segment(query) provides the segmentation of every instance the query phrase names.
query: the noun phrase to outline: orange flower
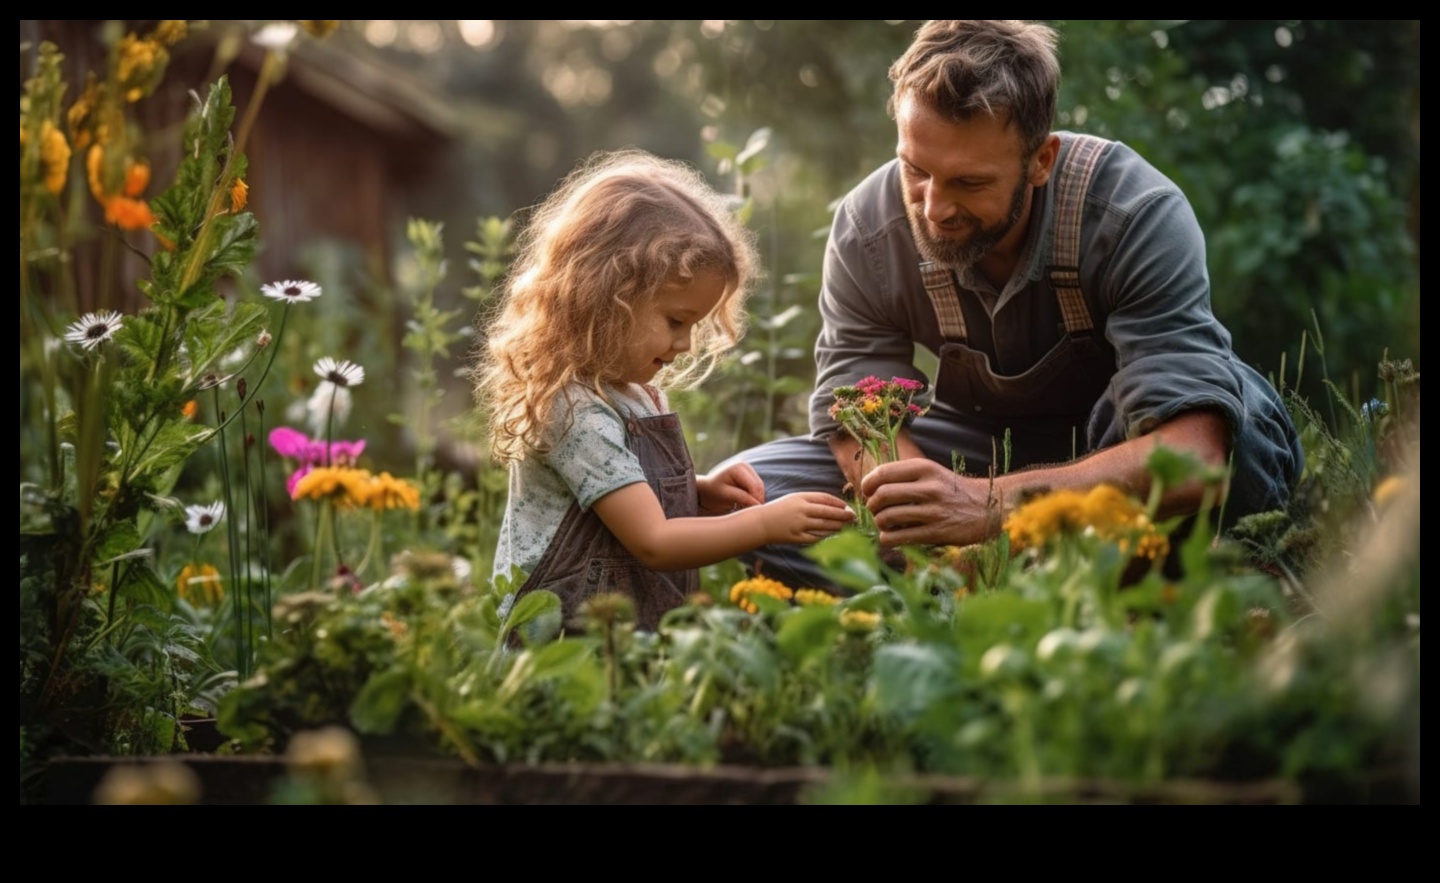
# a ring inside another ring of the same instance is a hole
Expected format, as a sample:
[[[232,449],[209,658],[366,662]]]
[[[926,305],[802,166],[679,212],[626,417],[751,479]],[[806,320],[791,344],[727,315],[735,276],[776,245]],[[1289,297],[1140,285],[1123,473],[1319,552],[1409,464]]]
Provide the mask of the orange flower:
[[[192,420],[197,416],[199,409],[198,402],[192,399],[186,402],[182,408],[182,415],[187,419]]]
[[[137,161],[126,160],[125,179],[123,187],[123,194],[128,197],[139,197],[148,185],[151,173],[149,164],[142,161]]]
[[[106,221],[126,230],[141,230],[150,228],[156,221],[146,201],[117,196],[109,199],[104,205]]]
[[[248,186],[242,178],[236,177],[232,185],[230,194],[231,198],[232,212],[239,212],[245,208],[248,200]]]
[[[157,221],[146,202],[137,198],[149,183],[150,169],[148,163],[136,161],[126,157],[124,167],[124,175],[121,187],[123,195],[113,193],[108,189],[104,178],[105,152],[104,147],[98,143],[91,146],[86,157],[87,180],[92,194],[103,207],[106,221],[127,230],[148,229]]]

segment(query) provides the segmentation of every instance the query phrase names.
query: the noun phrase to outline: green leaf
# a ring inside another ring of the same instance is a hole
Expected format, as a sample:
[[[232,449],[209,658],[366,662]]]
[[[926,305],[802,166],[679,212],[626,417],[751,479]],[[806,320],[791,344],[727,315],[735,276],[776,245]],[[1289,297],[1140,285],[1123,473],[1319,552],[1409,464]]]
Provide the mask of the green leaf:
[[[938,645],[887,644],[876,650],[871,682],[878,709],[882,714],[896,714],[908,719],[921,716],[932,706],[949,701],[960,692],[957,660],[948,649]]]
[[[357,729],[362,733],[382,735],[391,733],[409,702],[410,676],[403,668],[394,667],[372,675],[360,689],[349,709],[351,720]]]
[[[137,526],[132,521],[123,521],[111,526],[97,542],[95,548],[94,559],[97,564],[104,565],[136,549],[142,542]]]
[[[193,383],[204,377],[218,360],[243,347],[253,346],[259,331],[269,318],[269,310],[261,304],[244,302],[236,304],[228,313],[224,301],[214,300],[191,316],[186,328],[186,346],[191,355],[190,377]]]
[[[1165,488],[1173,488],[1193,478],[1199,477],[1205,472],[1203,464],[1197,457],[1188,452],[1182,452],[1163,445],[1159,445],[1154,448],[1147,461],[1147,467],[1152,476]]]
[[[706,151],[713,158],[724,161],[729,161],[733,162],[739,154],[739,147],[731,143],[723,141],[714,141],[706,144]]]
[[[833,536],[825,539],[807,548],[804,553],[822,567],[828,576],[840,586],[857,591],[864,591],[883,581],[883,573],[878,553],[873,539],[856,529],[848,528]]]
[[[502,636],[546,614],[560,615],[562,606],[559,597],[552,592],[545,590],[537,590],[520,597],[512,607],[501,629]]]
[[[808,658],[827,652],[831,647],[834,637],[840,630],[839,620],[834,609],[823,605],[800,607],[781,622],[776,637],[777,645],[786,658],[796,665],[801,665]]]

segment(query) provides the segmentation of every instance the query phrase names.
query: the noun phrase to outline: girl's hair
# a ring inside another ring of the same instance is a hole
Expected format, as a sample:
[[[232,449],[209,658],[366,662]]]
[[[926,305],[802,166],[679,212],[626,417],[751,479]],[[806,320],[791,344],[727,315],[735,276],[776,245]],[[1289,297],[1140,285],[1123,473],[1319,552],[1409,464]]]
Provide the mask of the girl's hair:
[[[621,374],[638,311],[669,285],[688,282],[703,272],[718,272],[725,281],[725,292],[714,310],[694,327],[691,351],[657,376],[657,384],[682,388],[698,383],[742,336],[746,317],[744,303],[758,266],[752,234],[737,219],[724,197],[714,191],[694,168],[635,150],[596,154],[580,165],[535,211],[519,239],[517,257],[488,330],[475,374],[477,402],[489,419],[492,451],[500,461],[514,461],[547,449],[547,427],[571,384],[583,384],[608,399],[604,382]]]

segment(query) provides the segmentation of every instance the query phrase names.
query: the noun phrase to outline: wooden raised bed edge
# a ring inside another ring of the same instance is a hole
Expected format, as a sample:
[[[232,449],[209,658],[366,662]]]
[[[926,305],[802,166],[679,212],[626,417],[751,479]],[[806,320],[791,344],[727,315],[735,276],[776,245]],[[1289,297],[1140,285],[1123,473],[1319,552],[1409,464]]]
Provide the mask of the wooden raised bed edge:
[[[453,759],[386,756],[366,759],[367,780],[387,805],[790,805],[806,803],[813,790],[829,782],[834,772],[822,767],[773,768],[652,764],[519,764],[472,767]],[[1031,789],[1013,783],[938,776],[915,776],[890,779],[886,784],[911,798],[902,801],[931,804],[1056,803],[1189,804],[1262,805],[1313,803],[1420,803],[1402,777],[1386,775],[1308,787],[1277,780],[1243,783],[1182,780],[1142,786],[1104,780],[1051,780]],[[89,804],[98,783],[113,765],[180,761],[187,765],[200,781],[202,805],[265,805],[286,772],[284,759],[272,756],[229,756],[180,754],[163,757],[82,757],[53,759],[46,772],[43,803],[64,805]]]

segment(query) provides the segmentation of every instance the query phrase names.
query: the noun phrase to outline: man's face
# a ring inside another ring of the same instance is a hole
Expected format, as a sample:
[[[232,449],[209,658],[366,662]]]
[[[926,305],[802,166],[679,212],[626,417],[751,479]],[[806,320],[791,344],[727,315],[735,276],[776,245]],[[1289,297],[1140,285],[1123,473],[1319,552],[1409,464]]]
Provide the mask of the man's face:
[[[902,185],[911,229],[921,256],[958,269],[972,267],[998,247],[1017,251],[1023,238],[1032,192],[1031,158],[1024,153],[1017,129],[988,116],[952,123],[912,96],[905,96],[897,103],[898,155],[901,162]]]

